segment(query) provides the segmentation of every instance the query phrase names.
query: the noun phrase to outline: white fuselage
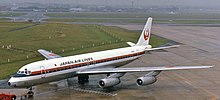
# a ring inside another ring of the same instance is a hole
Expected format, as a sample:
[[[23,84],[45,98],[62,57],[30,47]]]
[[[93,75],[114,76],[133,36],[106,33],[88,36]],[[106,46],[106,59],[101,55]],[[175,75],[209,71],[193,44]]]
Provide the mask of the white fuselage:
[[[76,76],[78,71],[88,70],[90,69],[102,67],[119,67],[128,63],[138,58],[143,54],[145,53],[145,46],[134,46],[132,47],[128,47],[116,49],[97,52],[78,55],[59,58],[55,59],[38,61],[33,63],[28,64],[19,69],[19,70],[9,81],[10,86],[17,87],[29,87],[40,84],[59,80]]]

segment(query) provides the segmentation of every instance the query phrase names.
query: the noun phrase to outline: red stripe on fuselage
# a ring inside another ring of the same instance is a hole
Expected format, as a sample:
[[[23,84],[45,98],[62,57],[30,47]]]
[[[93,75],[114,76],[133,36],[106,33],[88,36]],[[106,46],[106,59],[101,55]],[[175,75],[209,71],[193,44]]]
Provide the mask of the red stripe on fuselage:
[[[121,59],[125,57],[126,58],[133,57],[139,55],[141,55],[145,53],[145,51],[142,52],[138,52],[138,53],[131,54],[120,56],[119,56],[108,58],[98,60],[94,60],[89,62],[87,62],[76,64],[65,66],[53,68],[43,70],[31,72],[31,75],[35,75],[40,74],[43,72],[49,73],[54,72],[60,71],[63,70],[75,68],[79,67],[84,66],[85,63],[86,65],[95,64],[105,62],[116,60]]]

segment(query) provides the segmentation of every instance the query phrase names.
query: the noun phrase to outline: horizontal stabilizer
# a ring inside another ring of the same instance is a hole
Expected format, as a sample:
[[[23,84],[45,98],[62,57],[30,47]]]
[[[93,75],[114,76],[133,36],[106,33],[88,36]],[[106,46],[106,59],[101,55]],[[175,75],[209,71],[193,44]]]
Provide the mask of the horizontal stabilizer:
[[[39,49],[38,52],[42,55],[49,60],[50,59],[60,58],[62,57],[58,55],[45,50],[41,49]]]
[[[135,44],[131,42],[125,42],[132,47],[136,45]]]
[[[175,48],[181,46],[179,45],[171,45],[173,46],[168,46],[155,48],[149,48],[145,49],[145,51],[149,51],[158,50],[171,48]]]

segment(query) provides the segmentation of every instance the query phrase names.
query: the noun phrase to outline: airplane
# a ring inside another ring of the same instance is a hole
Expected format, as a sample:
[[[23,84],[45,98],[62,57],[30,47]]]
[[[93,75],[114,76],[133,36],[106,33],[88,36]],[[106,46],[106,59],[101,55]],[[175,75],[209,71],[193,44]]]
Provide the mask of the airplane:
[[[25,65],[18,70],[16,74],[11,77],[8,82],[8,85],[15,88],[30,88],[30,91],[27,93],[33,94],[32,90],[32,86],[41,84],[60,80],[74,77],[78,77],[78,83],[82,84],[89,81],[89,75],[100,74],[106,74],[107,76],[99,81],[98,84],[101,88],[105,88],[112,87],[117,85],[122,81],[119,79],[127,73],[132,72],[149,72],[145,75],[138,78],[137,77],[136,84],[139,86],[152,84],[157,81],[157,75],[162,71],[175,70],[188,69],[192,69],[209,68],[214,66],[172,66],[150,67],[145,67],[123,68],[119,68],[119,67],[129,63],[139,58],[149,51],[164,49],[171,48],[179,47],[179,45],[175,45],[162,47],[154,48],[149,44],[151,29],[152,23],[152,19],[153,18],[149,17],[146,23],[137,43],[127,42],[127,44],[131,46],[122,48],[115,49],[96,52],[77,55],[72,56],[62,57],[58,55],[48,51],[41,49],[37,51],[48,60],[43,60],[35,62]]]

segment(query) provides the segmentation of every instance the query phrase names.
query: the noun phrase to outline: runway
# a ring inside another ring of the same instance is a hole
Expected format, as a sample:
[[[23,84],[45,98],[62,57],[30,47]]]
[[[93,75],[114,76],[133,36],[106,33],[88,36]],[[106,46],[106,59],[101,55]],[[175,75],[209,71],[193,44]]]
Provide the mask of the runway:
[[[151,52],[151,54],[146,54],[141,58],[123,67],[132,67],[155,66],[180,65],[215,65],[215,68],[205,69],[189,70],[167,71],[162,72],[158,77],[158,80],[155,84],[146,86],[137,86],[135,82],[137,78],[146,74],[147,73],[128,73],[124,75],[121,79],[121,83],[113,88],[105,90],[98,87],[98,81],[106,76],[100,75],[90,76],[90,83],[83,85],[79,85],[77,82],[77,78],[73,78],[66,80],[44,84],[34,87],[35,96],[29,100],[70,100],[74,99],[87,100],[87,99],[94,100],[100,100],[104,99],[115,100],[132,100],[136,99],[159,100],[216,100],[220,99],[220,66],[220,51],[219,53],[220,45],[220,27],[187,26],[171,26],[167,25],[155,24],[153,26],[152,33],[159,36],[181,43],[181,46],[178,48],[174,48],[170,49],[165,52],[157,51],[159,52]],[[117,26],[125,28],[132,30],[141,30],[143,26],[141,25],[117,25]]]

